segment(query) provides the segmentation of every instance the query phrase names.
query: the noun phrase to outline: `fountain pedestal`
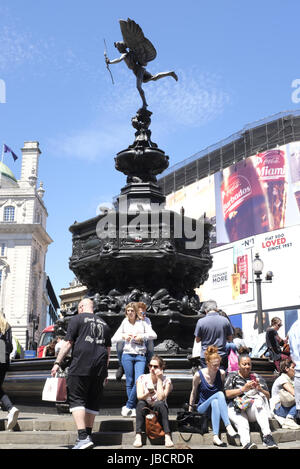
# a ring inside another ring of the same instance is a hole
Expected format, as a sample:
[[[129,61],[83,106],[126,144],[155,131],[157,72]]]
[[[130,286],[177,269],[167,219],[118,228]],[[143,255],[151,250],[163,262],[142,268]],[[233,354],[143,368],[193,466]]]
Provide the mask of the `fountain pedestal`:
[[[131,121],[137,130],[134,143],[124,150],[118,153],[115,159],[116,169],[127,175],[127,183],[117,198],[116,209],[104,213],[94,218],[71,226],[73,249],[70,261],[70,268],[81,282],[89,288],[89,295],[94,297],[95,312],[107,322],[113,333],[118,328],[124,317],[124,308],[129,301],[143,301],[147,306],[147,314],[157,335],[156,348],[163,347],[177,351],[190,349],[193,343],[195,323],[201,316],[199,299],[194,290],[206,281],[212,262],[209,247],[209,234],[211,226],[205,219],[195,220],[165,209],[165,197],[157,184],[156,176],[168,167],[168,157],[151,141],[150,122],[150,111],[141,109]]]

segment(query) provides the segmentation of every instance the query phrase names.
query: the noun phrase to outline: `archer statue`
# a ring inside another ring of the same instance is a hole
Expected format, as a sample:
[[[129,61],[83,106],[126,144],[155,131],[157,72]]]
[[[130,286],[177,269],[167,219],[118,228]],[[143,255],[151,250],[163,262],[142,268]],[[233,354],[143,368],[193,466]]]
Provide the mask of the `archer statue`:
[[[144,110],[148,106],[146,100],[144,92],[142,88],[142,83],[146,83],[150,81],[156,81],[162,78],[169,76],[173,77],[178,82],[178,78],[175,71],[163,72],[153,75],[145,69],[147,63],[155,59],[156,55],[157,55],[156,50],[152,44],[144,35],[142,30],[139,25],[129,18],[126,20],[119,20],[121,31],[123,38],[123,42],[115,42],[114,45],[121,54],[120,58],[113,60],[109,60],[105,51],[105,59],[107,66],[110,64],[115,64],[124,61],[130,70],[132,70],[136,77],[136,85],[142,100]]]

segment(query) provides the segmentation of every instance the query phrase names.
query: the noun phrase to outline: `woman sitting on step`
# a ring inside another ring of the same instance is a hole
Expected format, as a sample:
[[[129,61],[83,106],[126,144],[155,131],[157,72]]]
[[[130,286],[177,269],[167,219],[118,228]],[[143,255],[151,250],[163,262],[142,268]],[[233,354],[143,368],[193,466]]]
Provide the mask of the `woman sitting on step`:
[[[225,392],[226,396],[229,401],[228,408],[228,413],[230,419],[237,429],[242,445],[244,449],[253,449],[257,448],[256,444],[251,442],[250,433],[249,422],[257,422],[261,430],[263,437],[263,444],[268,448],[278,448],[272,436],[269,424],[269,419],[271,416],[269,405],[270,394],[266,383],[263,378],[255,373],[251,373],[252,365],[251,359],[248,354],[240,350],[239,359],[239,370],[228,374],[225,384]]]
[[[158,412],[165,435],[165,447],[173,447],[174,445],[170,435],[170,429],[168,415],[168,408],[166,400],[172,389],[172,384],[170,379],[165,376],[163,372],[164,368],[164,362],[162,358],[156,355],[151,358],[149,365],[148,364],[150,373],[141,375],[137,380],[137,393],[138,403],[136,409],[136,436],[133,447],[142,447],[142,433],[145,432],[145,419],[148,412],[147,408],[153,409],[153,410]]]
[[[218,353],[217,347],[213,346],[209,346],[205,352],[205,359],[207,366],[196,372],[193,379],[193,384],[189,402],[190,410],[192,410],[196,400],[198,401],[197,410],[200,414],[211,413],[211,417],[213,433],[213,444],[220,447],[224,447],[228,445],[219,438],[220,419],[222,418],[228,435],[233,438],[237,436],[237,434],[230,423],[225,396],[223,391],[223,387],[225,376],[225,371],[220,369],[221,357]]]
[[[276,418],[282,426],[282,428],[293,429],[299,429],[300,427],[296,422],[297,410],[295,400],[294,380],[295,372],[295,363],[287,359],[280,362],[280,374],[273,384],[271,392],[272,396],[270,402],[270,406]]]

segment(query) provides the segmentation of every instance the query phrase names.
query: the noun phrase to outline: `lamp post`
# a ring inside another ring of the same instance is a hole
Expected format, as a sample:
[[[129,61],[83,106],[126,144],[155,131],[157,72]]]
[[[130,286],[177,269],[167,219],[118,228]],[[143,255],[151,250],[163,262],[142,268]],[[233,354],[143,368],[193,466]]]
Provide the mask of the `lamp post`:
[[[259,258],[259,254],[257,253],[256,252],[255,258],[253,262],[253,270],[255,275],[255,279],[257,296],[257,304],[258,326],[258,332],[259,334],[263,332],[263,325],[262,308],[262,304],[261,285],[262,281],[261,276],[264,265],[262,260]]]
[[[259,334],[263,332],[263,326],[262,303],[262,298],[261,285],[263,282],[261,277],[264,265],[263,261],[260,258],[258,253],[256,253],[255,258],[253,262],[253,271],[255,275],[255,279],[257,295],[257,306],[258,328],[258,332]],[[268,283],[272,282],[273,273],[269,270],[266,275],[266,283]]]

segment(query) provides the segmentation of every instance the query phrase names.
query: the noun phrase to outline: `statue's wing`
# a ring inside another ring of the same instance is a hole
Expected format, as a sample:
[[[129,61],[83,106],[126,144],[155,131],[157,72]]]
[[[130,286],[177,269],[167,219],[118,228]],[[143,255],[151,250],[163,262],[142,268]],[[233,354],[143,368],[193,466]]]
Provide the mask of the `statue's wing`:
[[[146,66],[148,62],[154,60],[157,54],[155,49],[153,45],[144,35],[142,30],[139,25],[132,20],[128,18],[127,20],[119,20],[122,35],[127,47],[135,53],[140,64]]]

